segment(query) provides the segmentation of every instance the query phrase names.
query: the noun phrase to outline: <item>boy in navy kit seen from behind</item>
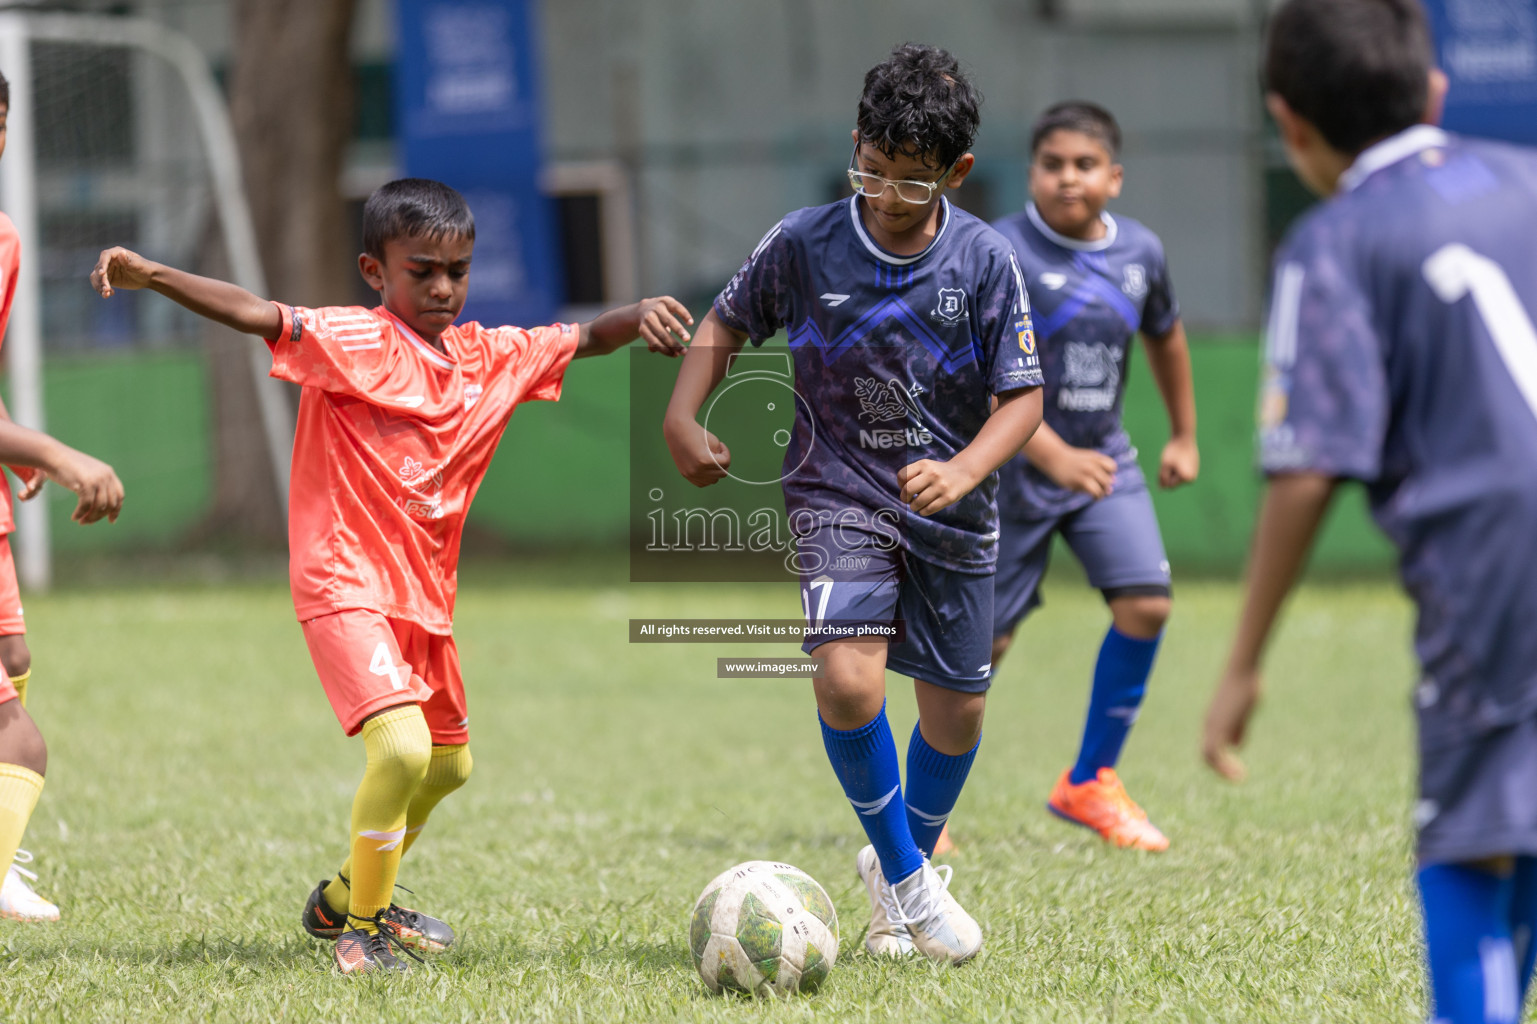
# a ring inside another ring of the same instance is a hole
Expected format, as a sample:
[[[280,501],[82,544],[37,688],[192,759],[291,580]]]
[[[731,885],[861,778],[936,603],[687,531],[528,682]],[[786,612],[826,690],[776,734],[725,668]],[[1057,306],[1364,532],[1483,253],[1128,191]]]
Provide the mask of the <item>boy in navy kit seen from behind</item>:
[[[1167,489],[1195,480],[1199,467],[1189,353],[1161,242],[1149,228],[1105,208],[1121,192],[1120,131],[1112,115],[1097,105],[1076,100],[1051,106],[1032,127],[1031,201],[1025,210],[993,224],[1014,245],[1032,300],[1045,380],[1045,421],[1021,454],[1000,469],[1000,555],[994,606],[994,672],[1023,618],[1041,604],[1040,588],[1055,534],[1062,536],[1108,604],[1113,621],[1099,649],[1078,759],[1058,778],[1047,808],[1120,847],[1162,851],[1169,842],[1127,794],[1114,767],[1138,713],[1171,604],[1170,572],[1151,498],[1121,417],[1129,352],[1138,332],[1143,335],[1150,367],[1170,420],[1170,437],[1160,458],[1159,483]]]
[[[1419,797],[1413,817],[1435,1021],[1511,1024],[1520,1018],[1537,946],[1537,557],[1537,151],[1451,135],[1431,126],[1446,84],[1435,70],[1424,13],[1415,0],[1293,0],[1277,11],[1268,30],[1265,63],[1267,103],[1293,166],[1310,189],[1329,198],[1294,227],[1276,256],[1261,406],[1261,462],[1270,479],[1256,526],[1245,603],[1227,667],[1208,711],[1203,751],[1210,765],[1231,779],[1244,773],[1231,749],[1242,741],[1260,692],[1259,659],[1282,602],[1294,581],[1338,479],[1364,482],[1374,518],[1399,550],[1402,582],[1417,605]]]
[[[873,906],[866,946],[873,953],[960,962],[979,952],[983,935],[927,858],[957,798],[977,749],[990,670],[992,575],[997,549],[996,468],[1016,452],[1040,423],[1040,373],[1023,282],[1009,244],[988,226],[952,206],[943,193],[960,185],[972,166],[979,97],[952,56],[937,48],[908,44],[866,74],[853,141],[850,200],[792,213],[771,230],[713,305],[682,366],[664,426],[669,447],[682,475],[702,487],[724,477],[731,452],[698,424],[698,412],[748,338],[757,345],[784,328],[792,350],[798,395],[796,423],[785,456],[784,493],[801,560],[807,649],[824,664],[814,686],[826,751],[870,841],[856,860]],[[884,704],[886,667],[913,677],[921,721],[909,741],[905,798]],[[897,619],[905,623],[905,639],[891,642],[883,631]],[[828,627],[855,625],[853,635]]]

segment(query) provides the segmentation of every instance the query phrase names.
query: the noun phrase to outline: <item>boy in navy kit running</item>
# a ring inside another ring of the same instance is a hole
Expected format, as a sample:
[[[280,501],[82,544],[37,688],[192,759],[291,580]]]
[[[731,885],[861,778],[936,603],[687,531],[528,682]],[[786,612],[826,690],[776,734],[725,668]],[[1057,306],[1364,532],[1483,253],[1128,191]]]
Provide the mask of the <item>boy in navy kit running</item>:
[[[1537,151],[1456,136],[1431,128],[1446,82],[1434,69],[1425,15],[1415,0],[1293,0],[1276,12],[1267,33],[1264,74],[1269,108],[1294,169],[1312,190],[1329,198],[1294,227],[1276,256],[1261,407],[1261,463],[1270,480],[1258,518],[1243,610],[1227,667],[1207,714],[1203,753],[1215,770],[1235,780],[1244,772],[1234,754],[1260,695],[1260,654],[1339,479],[1364,481],[1375,520],[1399,549],[1402,581],[1417,605],[1419,797],[1414,816],[1434,1020],[1510,1024],[1520,1019],[1537,945],[1537,580]]]
[[[1152,374],[1168,414],[1171,435],[1160,457],[1159,484],[1167,489],[1195,480],[1199,467],[1189,353],[1161,243],[1151,230],[1125,216],[1111,216],[1105,206],[1121,192],[1120,130],[1111,114],[1095,104],[1075,101],[1053,105],[1034,124],[1029,178],[1032,201],[1025,210],[993,224],[1015,247],[1031,297],[1044,374],[1044,422],[1020,455],[1000,470],[1000,556],[994,603],[994,672],[1023,618],[1042,603],[1040,589],[1055,534],[1063,537],[1110,608],[1112,623],[1098,652],[1086,721],[1077,759],[1058,779],[1047,805],[1054,814],[1093,830],[1118,847],[1163,851],[1169,842],[1126,793],[1114,767],[1138,713],[1171,603],[1170,573],[1148,488],[1121,420],[1128,356],[1137,333],[1142,333]]]
[[[953,57],[937,48],[908,44],[866,74],[849,174],[855,197],[790,214],[768,233],[701,323],[679,375],[664,425],[668,444],[682,475],[701,487],[724,477],[731,452],[696,421],[699,411],[747,339],[757,345],[784,328],[788,333],[801,401],[785,458],[784,492],[802,568],[802,599],[809,627],[804,649],[824,663],[814,685],[825,748],[871,843],[856,858],[873,905],[866,947],[878,955],[922,954],[942,962],[963,962],[981,950],[981,931],[927,859],[975,757],[990,671],[993,575],[997,544],[996,469],[1017,451],[1040,423],[1040,372],[1024,286],[1009,244],[989,227],[952,206],[943,194],[960,185],[972,166],[979,97]],[[885,713],[884,669],[913,677],[921,720],[909,741],[905,800],[896,747]],[[887,642],[893,620],[905,623],[905,640]]]

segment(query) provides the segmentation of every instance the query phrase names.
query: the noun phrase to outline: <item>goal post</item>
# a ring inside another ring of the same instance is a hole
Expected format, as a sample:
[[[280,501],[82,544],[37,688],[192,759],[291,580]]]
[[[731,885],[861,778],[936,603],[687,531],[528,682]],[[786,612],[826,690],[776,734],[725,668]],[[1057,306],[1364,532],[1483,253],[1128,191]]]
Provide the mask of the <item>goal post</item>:
[[[4,347],[9,359],[12,416],[22,425],[45,430],[46,412],[43,399],[42,244],[38,215],[38,167],[34,47],[43,42],[132,52],[158,63],[182,89],[204,165],[225,259],[234,282],[260,296],[267,293],[252,219],[242,184],[238,151],[223,97],[203,55],[189,39],[163,25],[141,18],[14,10],[0,12],[0,70],[9,78],[11,95],[5,157],[0,162],[0,206],[14,221],[22,245],[22,263]],[[248,339],[256,396],[275,492],[287,508],[289,459],[293,440],[293,417],[281,385],[269,377],[270,355],[260,340]],[[42,501],[17,504],[16,561],[22,584],[32,590],[46,589],[51,581],[51,549],[46,508]]]

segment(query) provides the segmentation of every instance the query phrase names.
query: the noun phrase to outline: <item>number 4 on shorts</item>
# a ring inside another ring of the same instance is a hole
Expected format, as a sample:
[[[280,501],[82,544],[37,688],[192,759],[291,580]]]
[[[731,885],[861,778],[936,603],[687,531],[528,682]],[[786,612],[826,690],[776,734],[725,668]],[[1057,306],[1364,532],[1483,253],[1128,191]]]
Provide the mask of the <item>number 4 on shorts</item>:
[[[380,641],[374,651],[370,665],[370,671],[376,675],[389,677],[394,690],[404,690],[409,679],[409,666],[398,666],[394,661],[393,656],[386,642]],[[402,677],[402,668],[406,674]]]

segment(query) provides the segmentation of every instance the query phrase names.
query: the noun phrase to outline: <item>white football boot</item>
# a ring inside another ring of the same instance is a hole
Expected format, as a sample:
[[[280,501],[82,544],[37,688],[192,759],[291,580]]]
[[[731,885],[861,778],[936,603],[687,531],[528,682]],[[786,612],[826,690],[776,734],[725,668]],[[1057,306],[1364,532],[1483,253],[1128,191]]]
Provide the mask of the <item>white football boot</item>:
[[[54,922],[60,920],[60,912],[58,907],[37,894],[28,883],[27,879],[35,881],[38,875],[20,865],[32,862],[33,857],[27,850],[17,850],[15,861],[9,868],[0,887],[0,918],[26,922]]]
[[[909,957],[917,954],[909,928],[902,921],[902,915],[891,887],[885,880],[873,845],[867,845],[857,854],[856,863],[858,872],[866,887],[872,906],[872,918],[865,942],[866,949],[874,956]]]
[[[979,926],[947,890],[954,871],[948,864],[937,870],[925,857],[921,869],[890,887],[898,905],[901,922],[907,925],[911,940],[916,949],[934,961],[958,964],[974,957],[982,949],[983,937]]]

